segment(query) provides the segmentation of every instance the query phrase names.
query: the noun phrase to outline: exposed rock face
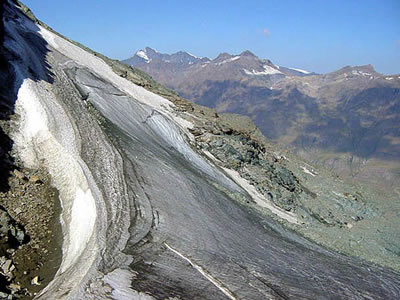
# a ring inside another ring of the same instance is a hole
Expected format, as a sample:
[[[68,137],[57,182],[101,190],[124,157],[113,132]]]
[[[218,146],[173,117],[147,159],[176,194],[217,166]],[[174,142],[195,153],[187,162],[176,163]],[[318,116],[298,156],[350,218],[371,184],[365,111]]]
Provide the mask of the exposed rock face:
[[[219,112],[239,113],[250,117],[266,137],[293,148],[300,155],[316,164],[328,167],[339,174],[357,178],[379,186],[394,187],[399,185],[400,179],[397,170],[400,166],[399,147],[400,101],[400,74],[388,76],[377,73],[371,65],[352,67],[348,66],[331,73],[319,75],[302,70],[279,67],[267,60],[259,59],[248,51],[236,56],[224,53],[213,60],[205,63],[199,62],[181,67],[171,74],[172,63],[164,62],[165,67],[159,69],[156,65],[157,58],[145,64],[136,60],[124,61],[146,72],[184,97],[199,104],[214,108]]]
[[[13,256],[18,248],[20,246],[28,242],[30,237],[25,234],[25,230],[12,218],[4,208],[0,206],[0,293],[0,297],[11,299],[15,299],[12,296],[17,297],[25,294],[20,285],[15,283],[16,271],[15,262]]]
[[[238,171],[240,175],[250,181],[265,197],[270,199],[278,206],[288,211],[294,210],[299,204],[297,200],[302,189],[296,177],[284,166],[278,163],[278,159],[266,151],[266,148],[242,133],[233,131],[222,135],[209,135],[205,133],[203,135],[196,137],[200,147],[215,156],[219,161],[223,162],[224,167]]]
[[[29,238],[26,236],[23,228],[15,222],[4,208],[0,206],[0,229],[1,241],[6,245],[2,245],[2,253],[6,252],[4,250],[8,248],[16,248],[26,242]]]

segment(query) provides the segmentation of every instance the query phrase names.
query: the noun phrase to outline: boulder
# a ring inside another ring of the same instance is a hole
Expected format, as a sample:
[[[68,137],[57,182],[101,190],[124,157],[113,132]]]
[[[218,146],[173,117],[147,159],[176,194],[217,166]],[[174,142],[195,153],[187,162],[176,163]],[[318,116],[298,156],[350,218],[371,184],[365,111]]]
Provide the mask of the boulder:
[[[21,180],[27,179],[26,178],[26,176],[24,175],[25,174],[17,170],[13,170],[15,171],[13,172],[16,177]]]
[[[34,175],[29,178],[29,182],[36,184],[40,184],[41,182],[40,178],[38,177],[40,176]]]

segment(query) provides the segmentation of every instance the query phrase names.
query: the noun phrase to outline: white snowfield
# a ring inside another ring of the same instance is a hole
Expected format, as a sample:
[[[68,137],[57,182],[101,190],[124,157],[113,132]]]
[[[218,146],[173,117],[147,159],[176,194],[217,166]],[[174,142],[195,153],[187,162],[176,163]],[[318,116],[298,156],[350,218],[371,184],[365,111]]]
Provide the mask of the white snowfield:
[[[253,69],[252,71],[246,70],[248,69],[243,69],[243,70],[247,75],[260,76],[267,75],[282,74],[283,76],[283,73],[276,69],[268,65],[263,65],[264,71],[256,71]]]

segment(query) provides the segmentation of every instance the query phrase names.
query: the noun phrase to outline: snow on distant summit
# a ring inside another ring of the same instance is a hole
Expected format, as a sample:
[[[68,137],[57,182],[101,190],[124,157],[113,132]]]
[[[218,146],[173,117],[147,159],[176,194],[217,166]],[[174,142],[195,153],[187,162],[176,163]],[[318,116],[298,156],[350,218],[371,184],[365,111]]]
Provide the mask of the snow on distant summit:
[[[217,62],[216,65],[220,65],[231,62],[235,61],[241,58],[240,56],[235,56],[224,60],[220,62]]]
[[[238,71],[245,76],[268,76],[273,75],[290,76],[307,76],[314,75],[314,73],[298,68],[288,68],[279,66],[274,64],[268,59],[261,59],[248,50],[244,51],[238,55],[233,55],[225,52],[218,55],[215,59],[211,60],[206,57],[200,57],[188,52],[182,51],[170,54],[161,53],[149,47],[147,47],[136,52],[134,56],[123,61],[125,63],[134,67],[141,68],[156,78],[158,73],[172,73],[177,75],[181,72],[188,70],[194,71],[201,68],[205,72],[210,68],[223,68],[225,73],[227,67],[232,68]]]
[[[180,51],[172,54],[165,54],[161,53],[156,50],[149,47],[140,50],[136,52],[134,56],[128,59],[123,61],[123,62],[132,66],[137,67],[144,64],[148,64],[152,63],[157,65],[161,63],[164,64],[169,64],[182,67],[184,65],[192,65],[198,62],[202,62],[203,63],[210,60],[207,58],[199,57],[192,54],[184,51]]]
[[[289,68],[289,69],[305,74],[311,74],[311,72],[301,69],[295,68]]]
[[[189,52],[186,52],[187,54],[197,59],[201,59],[204,57],[199,57]]]
[[[198,74],[195,76],[205,77],[207,76],[223,78],[227,74],[234,76],[238,76],[243,78],[256,77],[275,80],[277,76],[284,77],[299,77],[314,75],[314,73],[298,68],[289,68],[276,65],[267,59],[262,59],[258,57],[250,51],[246,50],[236,56],[225,52],[218,55],[215,59],[211,60],[206,57],[200,57],[188,52],[182,51],[170,54],[161,53],[149,47],[147,47],[136,52],[134,56],[122,62],[135,67],[136,67],[148,73],[156,79],[161,81],[168,86],[168,80],[173,80],[170,76],[174,76],[174,80],[178,80],[176,77],[186,77],[183,73],[190,72],[187,74]]]
[[[148,64],[151,60],[148,57],[145,51],[146,50],[141,50],[137,51],[135,55],[139,57],[144,59]]]
[[[272,75],[279,74],[284,75],[282,72],[268,65],[265,65],[263,66],[264,70],[262,71],[256,71],[253,69],[252,71],[246,70],[248,69],[243,69],[246,74],[249,75],[261,76],[266,75]]]

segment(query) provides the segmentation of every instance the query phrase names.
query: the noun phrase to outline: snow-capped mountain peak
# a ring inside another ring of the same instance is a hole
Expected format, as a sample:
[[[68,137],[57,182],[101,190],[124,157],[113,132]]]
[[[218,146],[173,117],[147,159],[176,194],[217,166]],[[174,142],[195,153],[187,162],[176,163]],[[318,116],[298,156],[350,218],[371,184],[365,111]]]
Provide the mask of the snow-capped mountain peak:
[[[151,61],[148,57],[146,51],[144,50],[140,50],[136,52],[135,56],[139,57],[143,59],[148,63]]]
[[[133,66],[139,66],[143,64],[147,64],[152,63],[156,64],[163,63],[161,64],[180,65],[184,65],[189,66],[201,62],[203,63],[210,60],[207,58],[199,57],[188,52],[182,51],[177,52],[172,54],[165,54],[161,53],[156,50],[149,47],[140,50],[136,52],[134,56],[124,61],[126,63]]]

